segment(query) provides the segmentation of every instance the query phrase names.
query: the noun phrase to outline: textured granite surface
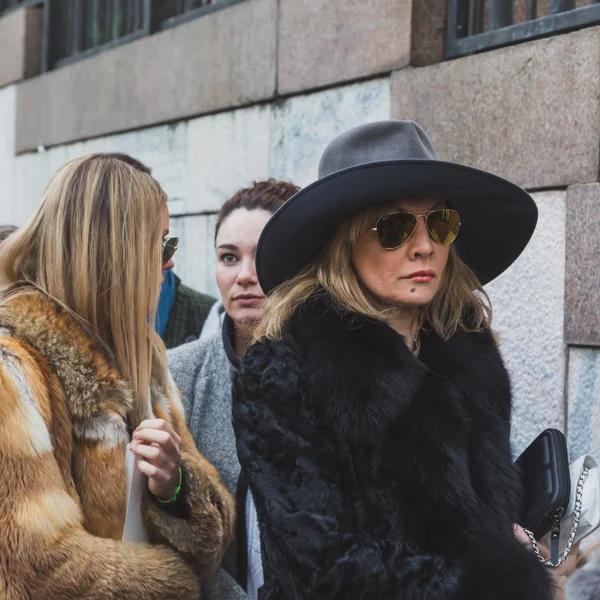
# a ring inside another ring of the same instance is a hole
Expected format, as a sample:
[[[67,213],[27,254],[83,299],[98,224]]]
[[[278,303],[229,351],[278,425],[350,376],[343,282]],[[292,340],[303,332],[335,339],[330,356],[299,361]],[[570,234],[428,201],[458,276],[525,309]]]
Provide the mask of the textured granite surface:
[[[565,324],[565,339],[570,344],[600,346],[600,188],[598,183],[568,187],[567,198],[567,209],[569,217],[566,226],[566,233]]]
[[[501,350],[511,377],[514,399],[512,438],[515,452],[521,452],[545,427],[565,428],[565,395],[566,349],[563,339],[565,240],[565,191],[535,193],[534,197],[539,209],[538,226],[529,245],[519,259],[501,276],[486,287],[493,303],[494,315],[494,327],[500,339]]]
[[[392,75],[392,111],[394,118],[415,120],[424,126],[441,158],[460,162],[491,171],[511,179],[529,189],[549,188],[598,181],[600,130],[600,28],[596,27],[479,54],[426,67],[399,70]]]
[[[280,0],[278,89],[281,94],[295,93],[387,72],[407,66],[410,60],[412,0]]]

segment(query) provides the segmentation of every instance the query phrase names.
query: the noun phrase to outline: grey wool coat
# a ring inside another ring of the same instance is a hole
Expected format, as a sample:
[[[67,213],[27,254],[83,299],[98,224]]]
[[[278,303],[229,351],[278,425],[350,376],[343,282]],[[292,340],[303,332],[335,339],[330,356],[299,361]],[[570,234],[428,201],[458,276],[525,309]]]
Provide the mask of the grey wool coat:
[[[218,327],[213,335],[171,350],[167,353],[170,372],[182,393],[186,419],[198,447],[219,472],[223,483],[235,495],[241,469],[237,458],[235,437],[232,424],[231,374],[233,369],[231,353],[228,358],[220,328]],[[247,596],[244,590],[236,581],[236,548],[234,543],[230,548],[221,566],[212,580],[203,586],[203,600],[246,600]]]
[[[570,577],[566,586],[565,595],[565,600],[600,600],[600,550],[597,550],[591,557],[588,563],[584,567],[577,571]]]

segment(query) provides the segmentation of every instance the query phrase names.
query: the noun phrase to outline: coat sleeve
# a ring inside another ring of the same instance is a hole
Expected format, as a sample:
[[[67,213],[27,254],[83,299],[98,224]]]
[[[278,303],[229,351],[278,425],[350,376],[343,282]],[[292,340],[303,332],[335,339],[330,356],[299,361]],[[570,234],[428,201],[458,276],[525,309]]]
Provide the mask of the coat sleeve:
[[[79,500],[68,474],[58,464],[49,423],[53,423],[52,430],[65,427],[68,420],[64,410],[54,410],[49,375],[20,341],[4,339],[0,344],[0,589],[8,593],[9,598],[30,598],[34,600],[56,600],[82,598],[90,600],[124,600],[129,599],[162,600],[166,598],[199,599],[200,583],[196,571],[173,548],[121,542],[94,536],[85,530]]]
[[[183,486],[185,493],[186,516],[182,518],[161,508],[148,493],[143,508],[153,541],[173,547],[193,565],[204,581],[211,577],[221,562],[222,558],[234,535],[235,521],[235,504],[232,496],[221,482],[218,472],[198,450],[185,422],[179,393],[174,382],[171,378],[169,384],[169,415],[156,415],[170,420],[182,440],[182,459],[181,463],[184,479]]]
[[[200,347],[200,342],[193,342],[167,351],[167,356],[170,374],[181,394],[181,399],[183,404],[185,417],[188,422],[194,411],[194,405],[195,401],[194,388],[200,365],[201,357],[204,353],[204,349]]]
[[[361,526],[360,497],[347,487],[343,462],[339,460],[340,449],[334,445],[326,431],[307,410],[307,385],[294,352],[284,344],[265,343],[254,347],[246,358],[234,387],[234,419],[241,465],[249,480],[259,517],[265,567],[265,588],[263,598],[283,598],[297,600],[378,600],[382,599],[413,600],[504,600],[551,599],[548,575],[531,555],[512,540],[482,540],[482,548],[474,548],[470,556],[454,561],[422,552],[409,543],[387,538]]]

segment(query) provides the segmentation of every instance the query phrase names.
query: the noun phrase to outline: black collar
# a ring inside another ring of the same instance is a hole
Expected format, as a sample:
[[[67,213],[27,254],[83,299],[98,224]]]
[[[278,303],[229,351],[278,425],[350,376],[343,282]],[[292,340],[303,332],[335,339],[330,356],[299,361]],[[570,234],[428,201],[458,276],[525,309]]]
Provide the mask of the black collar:
[[[421,332],[421,351],[418,359],[408,348],[403,337],[386,324],[341,309],[327,296],[323,295],[312,299],[297,311],[288,324],[287,339],[298,351],[313,388],[319,390],[321,410],[336,422],[338,429],[347,436],[359,435],[364,437],[377,436],[381,430],[380,422],[393,420],[409,407],[418,391],[440,384],[446,386],[447,394],[462,395],[476,403],[506,415],[510,414],[510,392],[508,378],[490,331],[471,333],[459,330],[446,342],[427,329]],[[450,393],[449,381],[457,387]]]
[[[222,328],[222,335],[223,343],[226,355],[231,365],[234,369],[238,370],[240,366],[240,359],[236,354],[234,348],[234,322],[226,312],[225,315]]]

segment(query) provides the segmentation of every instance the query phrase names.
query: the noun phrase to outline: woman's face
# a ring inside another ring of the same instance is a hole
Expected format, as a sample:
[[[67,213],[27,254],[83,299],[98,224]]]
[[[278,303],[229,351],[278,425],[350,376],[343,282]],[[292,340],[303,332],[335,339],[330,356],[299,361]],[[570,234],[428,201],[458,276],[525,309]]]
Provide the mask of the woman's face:
[[[163,243],[167,239],[169,232],[169,211],[167,205],[165,204],[162,209],[161,216],[161,232]],[[173,268],[175,263],[173,257],[168,261],[168,262],[162,265],[163,275],[163,282],[164,280],[164,272]]]
[[[367,230],[361,233],[352,251],[353,266],[359,279],[374,296],[391,305],[411,309],[423,306],[429,303],[439,289],[442,275],[447,263],[450,247],[435,242],[428,234],[425,219],[418,217],[416,231],[405,244],[394,250],[386,250],[379,244],[376,231]],[[385,207],[388,212],[402,211],[416,213],[424,213],[433,209],[445,207],[445,202],[438,197],[426,196],[416,196],[391,202]],[[375,227],[376,223],[371,223],[368,227]]]
[[[222,221],[216,237],[216,252],[217,256],[216,279],[225,310],[234,322],[244,324],[255,324],[261,317],[265,297],[258,281],[255,265],[256,248],[261,232],[272,215],[269,211],[258,209],[253,210],[237,209]]]

